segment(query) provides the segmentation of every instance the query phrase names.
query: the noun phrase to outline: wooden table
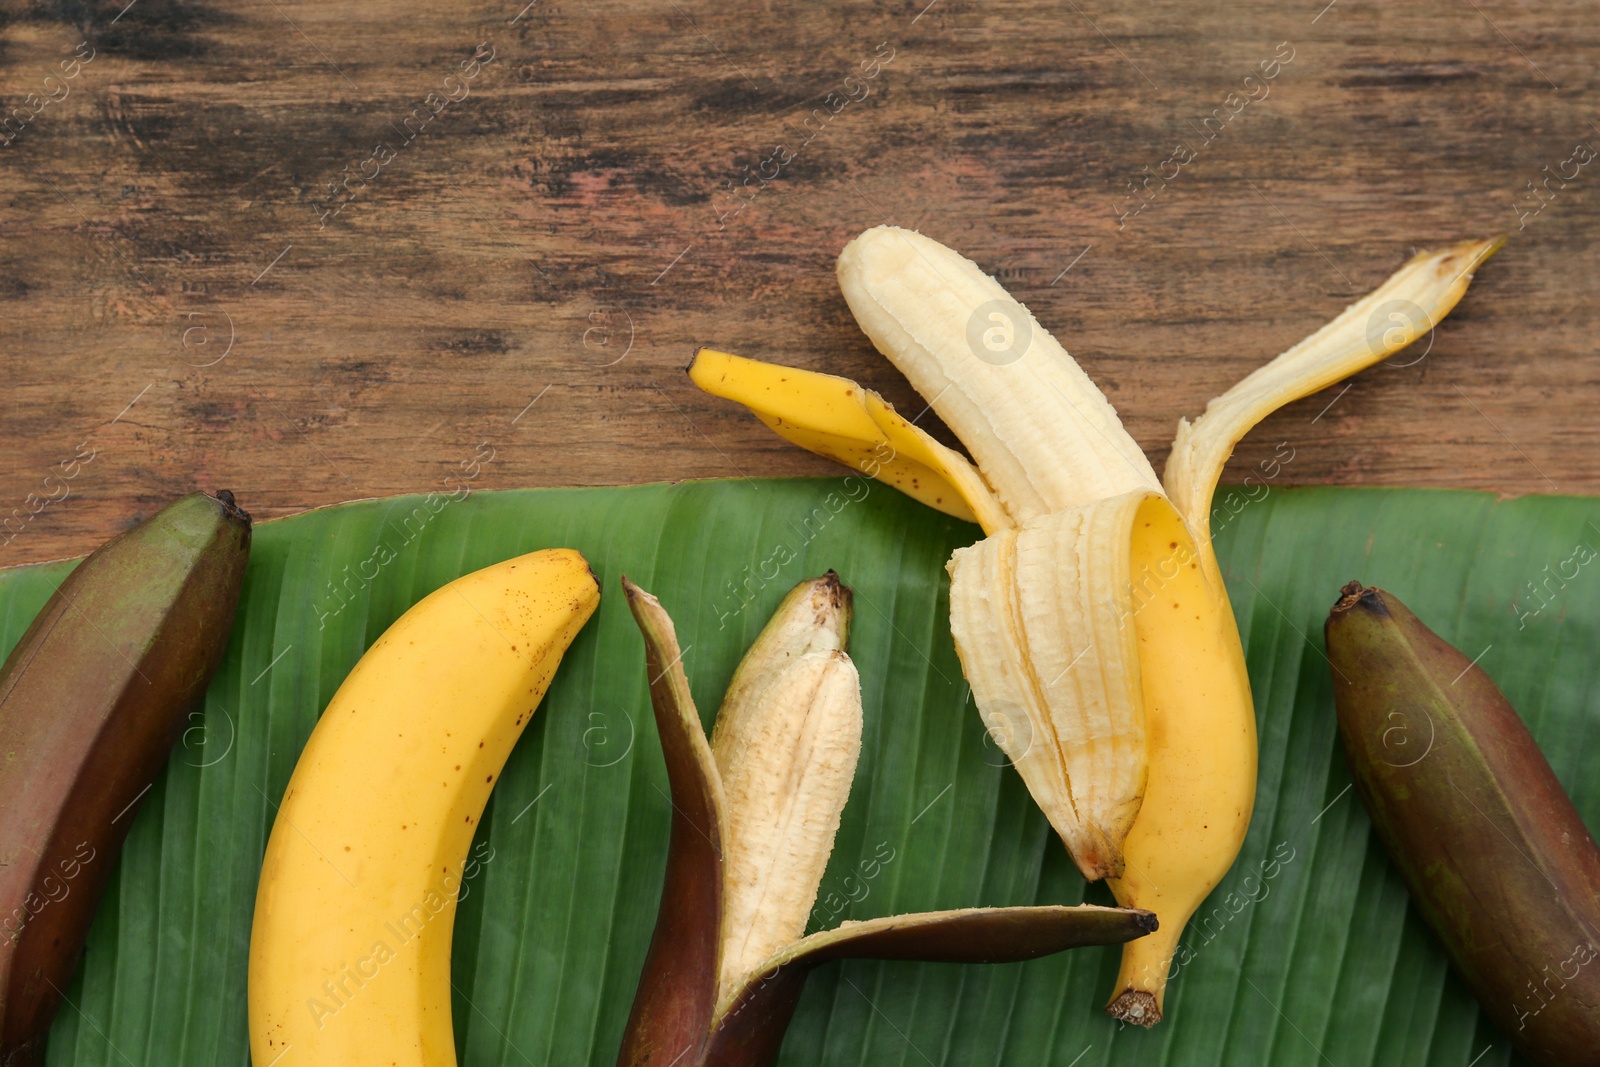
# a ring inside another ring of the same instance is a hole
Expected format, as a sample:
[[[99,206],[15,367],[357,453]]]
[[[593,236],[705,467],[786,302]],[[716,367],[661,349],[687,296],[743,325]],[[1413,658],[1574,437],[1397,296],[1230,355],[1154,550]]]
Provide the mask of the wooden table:
[[[1099,382],[1159,467],[1177,418],[1324,322],[1422,246],[1509,230],[1513,237],[1430,344],[1277,414],[1248,438],[1229,470],[1235,480],[1292,447],[1278,482],[1474,486],[1507,492],[1600,492],[1600,362],[1595,358],[1600,162],[1574,163],[1575,146],[1600,146],[1594,103],[1600,26],[1583,0],[1191,4],[1167,0],[727,4],[578,0],[430,5],[289,0],[94,0],[42,6],[11,0],[0,37],[9,143],[0,148],[0,361],[5,383],[0,515],[14,515],[0,564],[77,554],[191,487],[230,488],[260,517],[346,499],[436,488],[474,468],[479,488],[830,472],[832,466],[784,444],[740,410],[694,391],[682,371],[697,344],[858,377],[914,413],[924,405],[856,330],[833,279],[833,257],[854,232],[883,221],[920,228],[994,270]],[[1127,183],[1152,175],[1139,214]]]

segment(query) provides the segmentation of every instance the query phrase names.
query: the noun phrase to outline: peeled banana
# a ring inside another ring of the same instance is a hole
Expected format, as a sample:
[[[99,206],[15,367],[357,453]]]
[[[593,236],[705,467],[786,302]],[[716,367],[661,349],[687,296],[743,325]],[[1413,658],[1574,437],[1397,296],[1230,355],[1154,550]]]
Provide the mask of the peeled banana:
[[[256,1067],[346,1067],[360,1063],[391,1067],[446,1067],[456,1062],[451,1017],[450,957],[453,923],[467,852],[495,779],[542,698],[565,651],[598,604],[599,588],[583,557],[570,549],[533,552],[466,575],[433,592],[406,612],[370,647],[334,695],[302,752],[281,802],[263,862],[250,946],[248,998],[251,1055]]]
[[[1146,1026],[1159,1022],[1168,972],[1186,921],[1234,862],[1250,820],[1256,775],[1255,719],[1242,650],[1210,538],[1210,499],[1233,445],[1268,412],[1389,356],[1437,324],[1462,296],[1476,268],[1502,240],[1466,242],[1419,256],[1321,330],[1214,399],[1195,423],[1183,421],[1163,478],[1159,479],[1098,388],[1028,311],[974,263],[922,234],[882,225],[857,236],[838,258],[839,284],[860,326],[968,448],[974,462],[946,460],[923,430],[858,414],[874,395],[843,379],[701,350],[690,375],[704,390],[742,402],[791,441],[857,466],[863,448],[901,486],[900,448],[920,463],[912,495],[953,515],[977,517],[987,538],[951,559],[951,629],[983,721],[1014,764],[1086,878],[1106,878],[1120,904],[1153,909],[1162,918],[1160,933],[1127,943],[1109,1013]]]
[[[862,717],[859,676],[845,648],[850,616],[850,590],[832,573],[794,588],[740,664],[719,711],[710,745],[722,782],[727,824],[724,842],[724,920],[719,1002],[767,957],[803,935],[833,844],[861,751]]]
[[[1088,881],[1122,873],[1123,845],[1145,793],[1147,770],[1142,680],[1131,591],[1134,559],[1128,548],[1138,516],[1155,493],[1134,491],[1086,506],[1066,508],[999,531],[970,547],[957,550],[950,562],[952,627],[961,663],[989,732],[1009,756]],[[1083,561],[1082,566],[1062,566],[1062,560]]]
[[[1149,912],[1091,906],[970,909],[872,919],[801,937],[830,855],[859,755],[862,725],[859,681],[846,651],[852,593],[831,571],[792,590],[744,657],[724,698],[711,741],[707,742],[689,690],[673,622],[655,597],[624,579],[624,588],[645,642],[647,676],[671,792],[672,831],[658,920],[619,1055],[620,1067],[762,1067],[774,1058],[810,969],[835,958],[888,958],[976,962],[1027,959],[1079,945],[1122,943],[1157,928]]]

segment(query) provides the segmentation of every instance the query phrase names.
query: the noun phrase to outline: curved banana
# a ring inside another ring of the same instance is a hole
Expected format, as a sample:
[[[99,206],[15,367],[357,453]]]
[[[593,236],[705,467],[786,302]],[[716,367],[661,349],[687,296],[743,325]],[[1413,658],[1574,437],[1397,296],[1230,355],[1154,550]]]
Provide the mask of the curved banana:
[[[1211,542],[1211,500],[1231,451],[1250,429],[1276,409],[1391,356],[1431,330],[1463,297],[1477,267],[1505,243],[1500,235],[1418,254],[1376,289],[1305,340],[1262,366],[1212,401],[1193,424],[1181,419],[1163,481],[1177,512],[1147,531],[1142,549],[1147,559],[1196,560],[1203,584],[1190,567],[1159,565],[1177,576],[1159,586],[1178,611],[1150,613],[1151,649],[1186,649],[1186,656],[1164,656],[1158,672],[1148,672],[1144,692],[1151,737],[1149,778],[1144,805],[1124,846],[1128,865],[1122,877],[1108,882],[1119,903],[1155,910],[1163,924],[1156,934],[1125,946],[1109,1014],[1148,1027],[1161,1020],[1167,981],[1186,923],[1229,870],[1243,843],[1253,806],[1257,761],[1255,720],[1245,660],[1231,606]]]
[[[1127,945],[1109,1013],[1146,1026],[1159,1022],[1169,969],[1187,920],[1232,866],[1250,821],[1256,778],[1255,718],[1242,647],[1211,542],[1209,509],[1224,464],[1239,439],[1271,411],[1392,355],[1438,323],[1462,297],[1476,269],[1504,240],[1469,241],[1417,257],[1338,318],[1213,400],[1195,423],[1181,422],[1162,484],[1092,381],[1022,305],[975,264],[926,236],[892,227],[876,227],[855,238],[839,256],[840,287],[863,329],[971,451],[979,479],[1002,509],[982,522],[987,540],[956,552],[950,563],[952,632],[979,710],[1087,878],[1106,878],[1120,904],[1156,911],[1161,929]],[[878,445],[877,428],[838,413],[858,403],[855,384],[839,378],[826,390],[788,396],[780,412],[754,383],[815,373],[758,365],[729,367],[710,392],[740,400],[786,437],[827,456]],[[962,477],[916,484],[917,499],[973,498]],[[825,448],[809,428],[833,428]]]
[[[570,549],[530,553],[472,573],[443,586],[408,610],[369,648],[333,697],[301,754],[276,817],[262,867],[250,947],[248,1001],[252,1059],[256,1067],[443,1066],[456,1064],[451,1018],[450,955],[454,914],[468,848],[493,784],[571,642],[598,604],[599,588],[583,557]]]
[[[1027,309],[972,261],[920,233],[880,225],[856,237],[840,253],[837,270],[842,293],[867,337],[900,370],[971,452],[981,472],[1015,522],[1139,489],[1160,492],[1160,484],[1150,464],[1099,389]]]

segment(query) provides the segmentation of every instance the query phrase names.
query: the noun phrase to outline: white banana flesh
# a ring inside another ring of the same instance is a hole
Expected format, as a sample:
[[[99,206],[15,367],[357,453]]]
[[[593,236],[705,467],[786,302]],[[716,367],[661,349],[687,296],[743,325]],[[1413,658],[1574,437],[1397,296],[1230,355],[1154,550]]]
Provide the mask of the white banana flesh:
[[[804,653],[765,691],[744,745],[713,751],[721,776],[727,804],[728,840],[724,843],[725,914],[719,990],[730,991],[766,958],[802,936],[831,852],[860,755],[862,716],[858,675],[848,656],[838,651]]]
[[[848,636],[851,594],[831,572],[792,589],[741,661],[719,710],[710,747],[724,799],[723,880],[724,907],[718,987],[719,1002],[733,995],[752,971],[803,934],[831,853],[859,759],[863,721],[859,675],[844,649]]]
[[[919,233],[882,225],[865,232],[848,244],[838,259],[838,277],[843,295],[865,333],[910,381],[969,450],[1014,523],[1142,488],[1159,493],[1161,485],[1143,452],[1123,428],[1112,406],[1079,366],[1026,309],[972,261]]]
[[[832,571],[821,579],[799,583],[787,595],[739,663],[726,690],[713,730],[711,744],[720,764],[727,756],[748,746],[748,732],[759,727],[764,717],[758,712],[764,691],[778,683],[785,669],[806,653],[842,651],[847,643],[849,619],[843,588]]]

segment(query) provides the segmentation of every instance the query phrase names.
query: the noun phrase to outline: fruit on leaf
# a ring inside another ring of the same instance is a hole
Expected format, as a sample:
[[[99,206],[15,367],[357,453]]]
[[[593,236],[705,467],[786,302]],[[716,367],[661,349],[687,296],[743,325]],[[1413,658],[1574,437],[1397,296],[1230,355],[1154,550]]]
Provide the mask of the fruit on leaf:
[[[1358,793],[1415,903],[1487,1014],[1531,1062],[1552,1067],[1600,1065],[1600,850],[1515,710],[1482,668],[1429,629],[1391,593],[1352,582],[1344,588],[1324,627],[1340,733]]]
[[[251,544],[251,518],[225,492],[187,495],[91,553],[59,586],[0,669],[0,977],[0,1063],[15,1067],[42,1063],[46,1033],[73,975],[100,896],[141,801],[155,780],[226,650]]]
[[[860,755],[862,720],[859,676],[845,649],[851,610],[851,593],[831,572],[819,581],[803,583],[792,590],[741,662],[720,709],[711,741],[712,757],[722,780],[726,829],[724,839],[724,931],[719,988],[730,989],[770,955],[803,935],[832,847]]]
[[[973,464],[923,465],[956,473],[931,486],[920,471],[913,495],[922,500],[960,498],[980,521],[988,539],[956,553],[950,564],[952,633],[980,713],[1088,879],[1107,878],[1120,904],[1154,909],[1163,921],[1159,934],[1127,943],[1110,1013],[1149,1026],[1159,1020],[1170,964],[1187,919],[1233,865],[1251,816],[1256,768],[1254,711],[1236,626],[1211,544],[1210,496],[1238,439],[1270,411],[1393,354],[1436,324],[1460,299],[1476,268],[1501,240],[1463,242],[1416,258],[1334,321],[1212,401],[1193,425],[1185,422],[1160,480],[1096,386],[1030,312],[973,262],[921,234],[886,226],[865,231],[843,250],[837,267],[841,288],[861,327],[969,449]],[[887,471],[887,434],[858,413],[868,393],[853,382],[719,355],[716,373],[690,372],[703,389],[739,400],[796,443],[857,466],[864,449]],[[972,467],[988,493],[969,486]]]
[[[451,1016],[450,957],[454,918],[468,850],[494,782],[548,687],[563,655],[598,603],[599,587],[580,553],[554,548],[520,556],[460,577],[422,599],[391,625],[365,653],[330,701],[301,753],[279,806],[263,863],[250,946],[248,1006],[252,1058],[257,1067],[312,1067],[381,1064],[385,1067],[437,1067],[456,1063]]]
[[[846,650],[852,594],[831,571],[792,590],[741,662],[725,697],[709,743],[692,700],[673,623],[656,598],[624,579],[628,601],[645,640],[647,678],[667,770],[672,810],[671,839],[658,919],[618,1060],[625,1067],[759,1067],[774,1059],[810,969],[831,959],[876,958],[979,962],[1028,959],[1077,945],[1119,943],[1156,929],[1156,918],[1147,912],[1089,906],[971,909],[875,919],[801,937],[829,857],[859,755],[862,718],[859,684]]]

